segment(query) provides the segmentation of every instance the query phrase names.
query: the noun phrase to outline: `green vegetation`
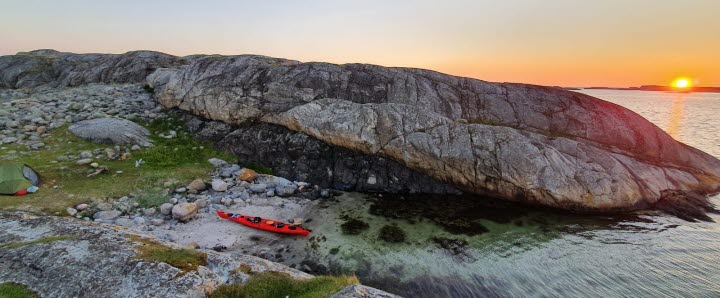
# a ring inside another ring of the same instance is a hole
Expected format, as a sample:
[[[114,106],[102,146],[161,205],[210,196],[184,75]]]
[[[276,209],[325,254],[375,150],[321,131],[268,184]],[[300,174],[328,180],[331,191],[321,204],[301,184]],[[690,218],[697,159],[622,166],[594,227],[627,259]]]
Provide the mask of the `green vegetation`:
[[[41,238],[36,240],[19,242],[11,242],[0,246],[1,248],[5,248],[12,249],[30,245],[33,245],[43,243],[47,243],[51,242],[67,240],[74,239],[80,237],[77,235],[61,235],[59,236],[50,236]]]
[[[0,202],[0,209],[5,209],[64,213],[64,208],[96,199],[119,197],[130,194],[135,195],[144,207],[157,206],[165,201],[161,198],[166,181],[173,180],[180,184],[184,184],[196,178],[206,176],[213,168],[207,161],[211,156],[232,161],[232,156],[215,150],[210,144],[196,140],[177,119],[162,119],[144,125],[151,131],[154,147],[132,152],[132,156],[126,160],[97,160],[97,162],[108,167],[110,171],[91,178],[86,177],[91,167],[75,165],[75,161],[56,161],[57,156],[70,155],[78,156],[80,151],[107,148],[112,146],[97,144],[78,138],[70,133],[65,126],[50,131],[50,136],[43,141],[49,148],[25,154],[18,154],[18,161],[26,163],[39,172],[44,180],[38,193],[20,197],[1,197]],[[177,136],[171,139],[156,137],[160,133],[167,134],[169,130],[177,131]],[[21,145],[8,146],[7,150],[26,151]],[[142,159],[144,163],[135,168],[135,161]],[[6,153],[0,150],[0,157]]]
[[[273,171],[271,167],[267,167],[259,163],[252,162],[248,162],[244,164],[245,167],[253,170],[259,174],[273,175]]]
[[[20,284],[14,283],[0,283],[0,298],[36,298],[40,296],[29,289],[25,286]]]
[[[380,229],[379,238],[384,241],[392,243],[397,243],[404,242],[406,238],[406,233],[402,229],[395,225],[385,225]]]
[[[212,147],[210,143],[202,142],[197,139],[189,132],[184,128],[184,124],[178,119],[174,118],[167,118],[169,119],[154,120],[145,127],[152,132],[154,147],[140,152],[136,155],[138,159],[145,161],[145,167],[160,169],[199,163],[206,165],[209,158],[215,157],[227,160],[233,160],[234,157],[226,153],[219,152]],[[168,139],[156,136],[160,133],[166,134],[171,130],[177,133],[175,137]]]
[[[195,270],[200,266],[206,265],[207,261],[206,262],[207,255],[194,249],[176,249],[168,247],[151,240],[142,238],[134,235],[129,235],[130,239],[136,242],[142,243],[142,245],[137,248],[139,252],[136,258],[152,261],[163,262],[182,270],[184,273]]]
[[[143,90],[150,94],[154,94],[155,92],[154,88],[150,86],[147,84],[146,84],[143,86]]]
[[[261,298],[289,297],[298,298],[312,298],[327,297],[339,291],[346,286],[360,283],[355,276],[320,276],[305,280],[295,280],[286,274],[275,272],[264,272],[252,276],[246,284],[242,285],[222,285],[213,293],[212,298],[240,298],[244,297]]]
[[[366,230],[369,228],[369,224],[363,221],[358,219],[353,218],[348,220],[345,223],[341,224],[341,229],[343,234],[348,235],[357,235]]]

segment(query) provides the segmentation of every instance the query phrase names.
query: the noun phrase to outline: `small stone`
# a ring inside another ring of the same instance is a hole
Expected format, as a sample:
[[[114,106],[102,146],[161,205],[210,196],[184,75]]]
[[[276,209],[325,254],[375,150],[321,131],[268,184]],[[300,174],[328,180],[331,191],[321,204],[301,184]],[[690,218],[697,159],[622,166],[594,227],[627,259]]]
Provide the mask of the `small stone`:
[[[134,145],[129,148],[133,151],[136,151],[141,149],[142,148],[138,145]]]
[[[331,195],[330,191],[326,189],[322,189],[324,190],[321,190],[320,195],[322,198],[329,198]]]
[[[69,216],[74,216],[78,213],[78,209],[77,211],[76,209],[71,207],[67,207],[66,210]]]
[[[215,167],[220,167],[224,165],[229,164],[225,161],[217,158],[212,158],[207,161]]]
[[[46,132],[47,132],[47,127],[45,126],[39,126],[36,130],[36,131],[38,134],[42,134]]]
[[[82,203],[84,204],[80,204],[75,207],[78,211],[82,211],[87,209],[89,207],[88,204]]]
[[[88,158],[84,159],[81,159],[76,162],[77,165],[87,165],[91,163],[92,163],[92,159]]]
[[[237,177],[238,181],[242,181],[251,182],[255,180],[258,176],[258,174],[254,170],[246,168],[242,168],[239,172]]]
[[[157,209],[153,207],[151,207],[143,210],[143,214],[148,217],[151,217],[157,214]]]
[[[115,222],[116,225],[127,226],[131,226],[135,224],[136,223],[132,220],[128,218],[118,218]]]
[[[86,159],[91,158],[93,157],[93,153],[91,151],[87,151],[87,150],[85,151],[81,151],[79,155],[81,157],[79,158]]]
[[[102,211],[98,212],[93,215],[93,218],[97,220],[113,220],[118,218],[121,214],[121,212],[116,210],[110,210],[108,211]]]
[[[222,180],[218,179],[214,179],[212,182],[212,186],[213,190],[220,192],[224,192],[227,191],[228,187],[228,183],[227,183]]]
[[[187,191],[187,188],[183,187],[181,187],[176,189],[175,188],[175,193],[183,193]]]
[[[146,221],[146,219],[142,217],[135,217],[133,220],[135,224],[144,224]]]
[[[293,195],[296,191],[298,187],[293,184],[288,185],[280,186],[276,187],[276,192],[278,196],[285,197]]]
[[[152,219],[151,218],[150,223],[155,226],[159,226],[163,224],[164,224],[164,220],[162,219]]]
[[[262,183],[260,184],[254,184],[250,185],[250,190],[255,193],[262,193],[266,192],[266,184],[262,184]]]
[[[113,208],[112,204],[103,202],[104,203],[101,203],[97,204],[96,208],[101,211],[108,211],[113,209]]]
[[[194,202],[197,204],[198,208],[203,208],[207,206],[208,204],[208,203],[207,199],[199,199]]]
[[[172,214],[173,218],[179,221],[187,221],[193,218],[197,213],[198,209],[198,205],[194,203],[183,203],[173,206],[172,210]]]
[[[17,138],[13,137],[6,137],[0,141],[0,143],[4,144],[8,144],[17,142],[18,140]]]
[[[160,210],[161,214],[166,215],[170,215],[173,207],[174,205],[169,203],[165,203],[160,206]]]
[[[98,168],[99,166],[100,165],[96,162],[94,162],[89,165],[94,168]]]
[[[197,180],[193,180],[187,187],[187,189],[199,191],[206,189],[206,186],[203,180],[201,179],[195,179]]]

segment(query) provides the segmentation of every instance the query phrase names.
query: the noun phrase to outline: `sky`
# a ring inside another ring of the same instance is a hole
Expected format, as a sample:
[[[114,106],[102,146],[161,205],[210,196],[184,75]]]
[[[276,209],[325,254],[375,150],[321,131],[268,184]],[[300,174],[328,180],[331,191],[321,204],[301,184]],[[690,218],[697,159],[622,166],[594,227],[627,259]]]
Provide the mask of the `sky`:
[[[689,77],[699,86],[720,86],[720,0],[460,0],[428,1],[423,0],[305,1],[220,1],[146,0],[142,1],[68,0],[62,1],[0,0],[0,55],[45,48],[81,53],[121,53],[132,50],[154,50],[177,55],[200,54],[258,54],[307,61],[322,61],[336,63],[362,63],[431,69],[446,73],[496,82],[516,82],[560,86],[637,86],[647,84],[669,85],[676,77]]]

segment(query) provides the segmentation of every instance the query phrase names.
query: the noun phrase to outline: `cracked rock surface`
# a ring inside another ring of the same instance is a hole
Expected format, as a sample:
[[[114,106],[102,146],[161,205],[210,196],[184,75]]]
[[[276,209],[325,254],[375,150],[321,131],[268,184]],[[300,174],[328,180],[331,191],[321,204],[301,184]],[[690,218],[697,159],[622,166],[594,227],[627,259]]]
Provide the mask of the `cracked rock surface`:
[[[291,60],[251,55],[234,56],[200,55],[180,58],[154,52],[132,52],[121,55],[81,55],[42,51],[0,57],[0,79],[5,87],[69,86],[85,83],[142,83],[143,79],[154,89],[157,100],[167,108],[177,108],[205,118],[241,127],[261,123],[273,124],[314,138],[327,144],[370,156],[382,157],[466,192],[572,210],[593,211],[624,210],[651,207],[667,192],[705,195],[720,190],[720,160],[677,141],[632,111],[596,98],[556,88],[520,84],[494,83],[452,76],[426,70],[355,64],[303,63]]]

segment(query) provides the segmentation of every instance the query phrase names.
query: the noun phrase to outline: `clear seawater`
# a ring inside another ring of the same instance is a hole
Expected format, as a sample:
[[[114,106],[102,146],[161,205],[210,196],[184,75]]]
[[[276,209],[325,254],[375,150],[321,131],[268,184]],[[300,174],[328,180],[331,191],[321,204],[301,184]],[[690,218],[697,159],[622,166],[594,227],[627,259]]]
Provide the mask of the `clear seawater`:
[[[655,212],[616,216],[577,215],[513,206],[498,206],[468,201],[429,200],[408,196],[398,204],[385,204],[377,198],[363,194],[348,193],[314,211],[312,225],[314,238],[309,241],[294,241],[296,256],[282,261],[289,265],[301,266],[302,261],[329,273],[356,274],[363,283],[408,297],[720,297],[720,224],[707,222],[690,222]],[[582,90],[587,94],[622,105],[640,114],[677,139],[720,158],[720,94],[702,93],[683,94],[656,92],[601,90]],[[397,226],[407,234],[403,243],[389,243],[378,239],[380,228],[386,225]],[[339,227],[352,217],[368,223],[369,228],[357,235],[344,235]],[[437,238],[456,241],[457,246],[440,244]],[[402,202],[415,207],[404,210]],[[710,216],[720,222],[720,215]],[[720,197],[712,201],[720,205]]]

